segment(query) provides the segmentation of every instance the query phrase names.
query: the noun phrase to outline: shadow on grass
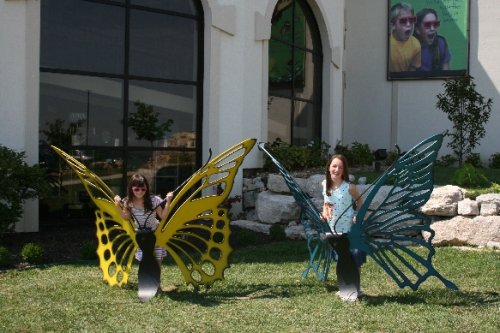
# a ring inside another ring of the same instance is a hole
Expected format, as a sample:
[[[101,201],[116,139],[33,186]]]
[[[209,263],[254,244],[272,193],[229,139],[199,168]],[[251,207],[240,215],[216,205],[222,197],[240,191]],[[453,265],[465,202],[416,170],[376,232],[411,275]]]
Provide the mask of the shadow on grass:
[[[208,307],[223,304],[233,303],[259,299],[280,299],[293,297],[310,293],[311,289],[310,285],[302,284],[297,285],[293,284],[273,285],[267,284],[244,285],[236,291],[233,286],[224,290],[213,290],[209,289],[197,291],[189,290],[185,288],[179,288],[175,291],[158,293],[156,297],[166,297],[179,302],[186,302]]]
[[[446,307],[466,307],[489,306],[495,304],[500,305],[500,295],[498,292],[488,291],[479,292],[467,291],[453,291],[446,289],[428,289],[424,290],[419,290],[414,292],[404,293],[396,295],[380,295],[374,296],[368,295],[364,297],[364,302],[369,306],[380,306],[391,303],[410,305],[415,304],[431,304]]]

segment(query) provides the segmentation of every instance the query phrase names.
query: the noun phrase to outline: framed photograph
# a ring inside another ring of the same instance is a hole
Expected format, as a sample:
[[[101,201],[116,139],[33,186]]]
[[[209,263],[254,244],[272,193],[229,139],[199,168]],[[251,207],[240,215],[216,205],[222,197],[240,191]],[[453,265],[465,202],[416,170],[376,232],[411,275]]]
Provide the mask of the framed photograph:
[[[387,76],[388,80],[415,79],[424,79],[458,77],[467,75],[469,70],[469,0],[410,0],[406,1],[388,0],[388,43]]]

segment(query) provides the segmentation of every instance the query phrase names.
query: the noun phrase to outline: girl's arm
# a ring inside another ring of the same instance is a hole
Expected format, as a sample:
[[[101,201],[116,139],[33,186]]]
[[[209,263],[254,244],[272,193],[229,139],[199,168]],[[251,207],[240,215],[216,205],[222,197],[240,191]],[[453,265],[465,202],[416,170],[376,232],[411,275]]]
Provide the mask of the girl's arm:
[[[127,220],[130,219],[130,214],[128,210],[125,205],[122,204],[122,200],[120,196],[116,195],[114,198],[114,202],[117,209],[117,210],[122,218],[127,219]]]
[[[355,184],[350,183],[349,188],[349,192],[353,198],[356,204],[356,208],[359,209],[363,203],[362,197],[361,196],[358,192],[357,188]],[[356,223],[356,214],[354,217],[354,223]]]
[[[321,214],[322,218],[325,222],[331,219],[331,218],[333,214],[333,205],[326,202],[324,202],[323,205],[323,209]]]
[[[322,187],[322,191],[324,199],[324,201],[321,214],[322,219],[326,222],[326,221],[330,220],[333,214],[333,206],[330,204],[326,202],[326,182],[324,179],[321,183]]]
[[[157,213],[160,217],[161,220],[163,220],[166,216],[169,209],[170,204],[173,198],[173,192],[169,192],[166,196],[166,203],[163,209],[162,208],[161,206],[157,208]]]

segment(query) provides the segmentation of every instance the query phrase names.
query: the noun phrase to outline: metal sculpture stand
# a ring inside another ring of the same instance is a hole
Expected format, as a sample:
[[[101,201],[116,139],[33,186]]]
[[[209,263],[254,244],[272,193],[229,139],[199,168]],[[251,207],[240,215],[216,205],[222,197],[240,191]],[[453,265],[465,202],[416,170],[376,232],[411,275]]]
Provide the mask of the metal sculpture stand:
[[[327,223],[317,221],[314,219],[309,219],[304,209],[302,210],[300,219],[304,229],[307,241],[307,245],[310,256],[306,269],[302,272],[302,278],[306,279],[311,269],[313,271],[317,280],[321,281],[325,281],[327,280],[331,262],[334,254],[331,244],[322,236],[331,231]]]
[[[346,233],[338,235],[333,235],[327,238],[331,245],[338,255],[336,269],[337,281],[339,290],[338,295],[342,300],[349,302],[353,302],[357,299],[360,289],[360,275],[359,270],[352,258],[350,250],[350,243]]]
[[[146,302],[155,296],[160,286],[160,279],[161,273],[160,268],[154,256],[154,251],[156,240],[155,234],[150,230],[138,230],[136,236],[136,240],[143,253],[142,259],[139,264],[138,275],[138,297],[141,302]]]

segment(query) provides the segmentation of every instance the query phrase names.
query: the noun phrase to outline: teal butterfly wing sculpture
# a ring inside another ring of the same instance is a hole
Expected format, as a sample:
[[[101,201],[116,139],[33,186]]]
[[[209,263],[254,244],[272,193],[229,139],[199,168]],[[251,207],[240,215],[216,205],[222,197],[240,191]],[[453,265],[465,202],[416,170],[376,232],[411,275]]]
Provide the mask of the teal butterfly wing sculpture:
[[[351,248],[363,250],[374,259],[401,288],[408,286],[415,290],[430,276],[438,277],[449,289],[458,290],[457,286],[442,276],[432,265],[432,258],[435,253],[432,243],[434,233],[430,226],[430,218],[417,210],[429,200],[433,187],[433,166],[445,134],[438,134],[421,142],[396,161],[372,186],[357,214],[357,221],[348,234]],[[319,280],[326,280],[332,257],[332,250],[328,242],[321,236],[331,232],[327,224],[323,222],[318,211],[312,202],[277,159],[273,157],[263,143],[257,146],[268,155],[277,167],[302,210],[301,220],[306,230],[310,255],[308,266],[303,273],[304,278],[312,268]],[[389,179],[394,182],[388,194],[374,207],[370,207],[379,191]],[[309,225],[317,232],[316,237],[307,236]],[[422,232],[427,232],[431,235],[426,240],[420,236]],[[314,247],[310,244],[316,239]]]
[[[258,148],[265,153],[276,166],[290,190],[295,200],[301,209],[301,214],[300,218],[305,230],[307,240],[307,244],[310,256],[308,264],[302,275],[303,278],[307,277],[311,269],[314,272],[317,279],[322,281],[327,279],[331,261],[333,257],[333,251],[331,244],[320,236],[331,232],[329,225],[322,220],[321,215],[319,211],[309,197],[300,187],[292,176],[288,172],[285,168],[270,152],[267,148],[265,143],[259,143]]]
[[[429,276],[434,276],[443,282],[446,287],[454,290],[458,289],[456,285],[442,276],[432,264],[432,257],[436,253],[431,241],[435,233],[430,227],[430,218],[419,212],[419,208],[425,204],[430,197],[433,189],[433,166],[442,143],[444,134],[437,134],[421,142],[402,156],[373,184],[357,214],[357,221],[363,221],[354,224],[348,235],[351,247],[362,250],[372,257],[401,288],[408,286],[415,291]],[[380,201],[374,200],[380,189],[389,179],[393,184],[388,192]],[[428,232],[430,236],[426,240],[422,236],[422,232]]]

